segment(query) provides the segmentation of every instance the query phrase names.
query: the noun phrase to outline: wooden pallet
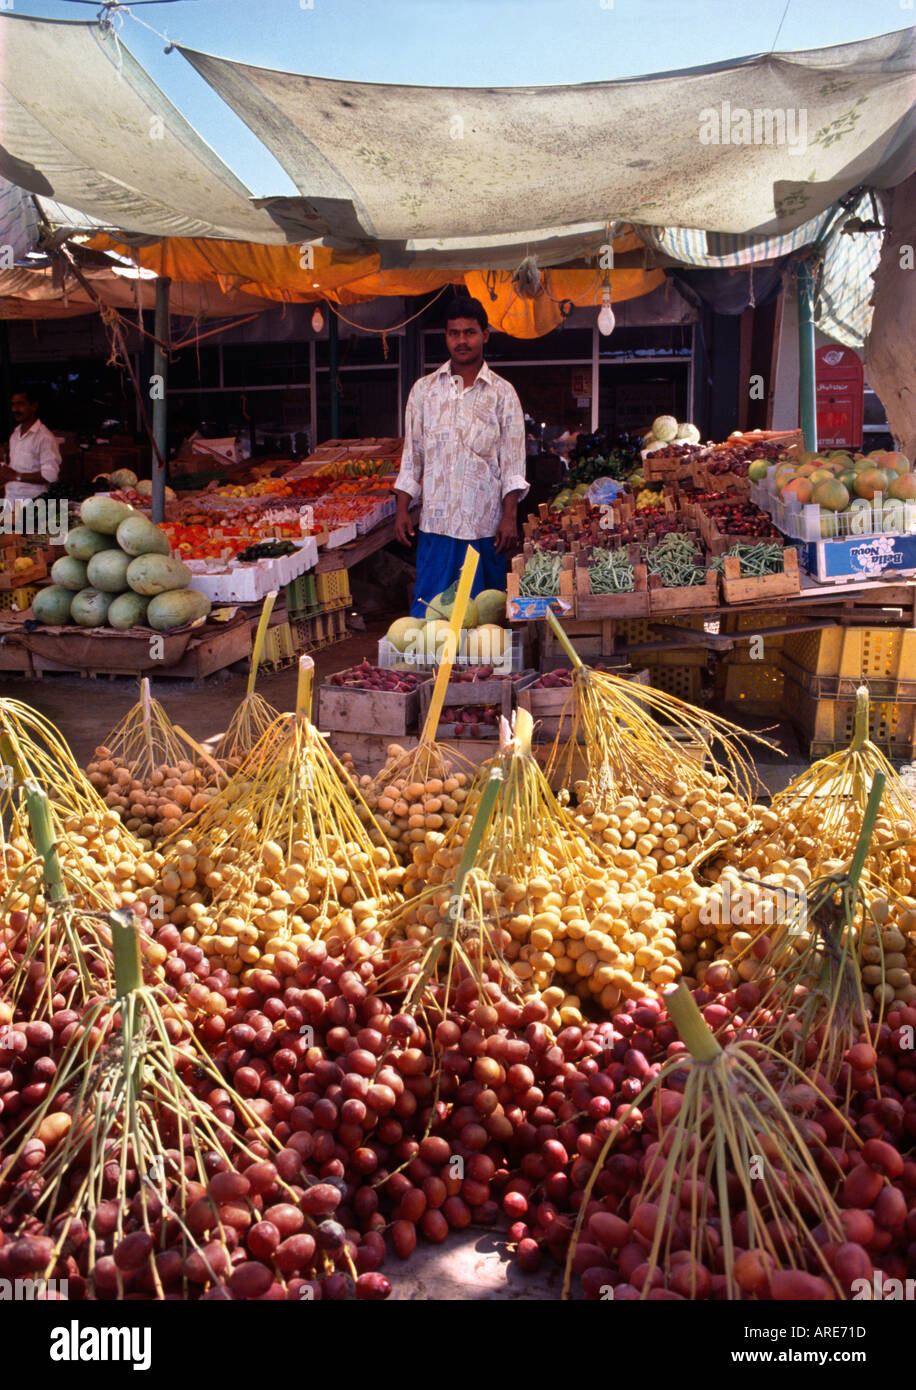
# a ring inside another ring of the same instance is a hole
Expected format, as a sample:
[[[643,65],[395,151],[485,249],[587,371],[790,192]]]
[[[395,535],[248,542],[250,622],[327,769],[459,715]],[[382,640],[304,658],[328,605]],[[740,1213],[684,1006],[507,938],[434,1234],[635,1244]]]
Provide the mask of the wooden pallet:
[[[797,551],[790,546],[783,550],[783,570],[779,572],[758,577],[741,577],[741,563],[738,557],[725,555],[724,560],[724,572],[722,576],[723,595],[727,603],[736,604],[769,600],[774,598],[792,596],[800,593],[800,576]]]
[[[17,673],[28,676],[35,675],[32,658],[28,650],[12,641],[4,640],[0,642],[0,672],[11,674]]]
[[[154,679],[165,678],[200,680],[238,661],[250,659],[252,644],[250,624],[243,615],[225,624],[210,623],[198,630],[159,634],[144,629],[133,634],[134,648],[116,639],[129,637],[127,633],[75,632],[70,652],[63,646],[56,657],[33,650],[31,654],[35,675],[40,677],[47,673],[78,674],[84,678],[92,678],[147,675]],[[149,657],[150,637],[164,638],[163,660],[153,660]]]

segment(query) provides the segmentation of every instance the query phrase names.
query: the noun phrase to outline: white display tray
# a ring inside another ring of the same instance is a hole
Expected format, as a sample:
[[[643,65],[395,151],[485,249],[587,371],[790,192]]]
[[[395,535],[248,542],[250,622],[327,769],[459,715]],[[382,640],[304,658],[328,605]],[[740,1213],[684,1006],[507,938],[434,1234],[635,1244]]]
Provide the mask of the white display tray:
[[[357,529],[355,524],[349,522],[349,524],[337,527],[329,532],[328,540],[325,548],[330,549],[338,548],[350,543],[357,538]]]
[[[380,669],[411,670],[418,672],[433,672],[438,668],[428,663],[418,664],[417,662],[408,660],[406,656],[394,648],[385,636],[379,639],[377,664]],[[513,629],[511,633],[511,649],[506,651],[502,661],[493,663],[493,669],[498,675],[521,671],[523,667],[523,635],[521,630]],[[467,633],[465,629],[460,640],[456,664],[461,665],[480,664],[479,661],[471,661],[467,651]]]
[[[776,526],[786,535],[798,541],[809,542],[854,539],[872,536],[916,534],[916,502],[886,499],[878,493],[870,504],[864,502],[851,510],[835,513],[811,503],[803,504],[792,499],[786,502],[777,496],[772,487],[772,475],[774,468],[763,482],[750,484],[750,499],[768,513]]]
[[[306,537],[300,542],[294,542],[296,549],[295,553],[273,559],[265,559],[248,563],[232,562],[217,571],[204,569],[206,562],[196,561],[186,562],[193,571],[189,587],[205,594],[214,602],[233,602],[244,603],[257,602],[270,592],[284,587],[317,563],[318,547],[314,537]]]

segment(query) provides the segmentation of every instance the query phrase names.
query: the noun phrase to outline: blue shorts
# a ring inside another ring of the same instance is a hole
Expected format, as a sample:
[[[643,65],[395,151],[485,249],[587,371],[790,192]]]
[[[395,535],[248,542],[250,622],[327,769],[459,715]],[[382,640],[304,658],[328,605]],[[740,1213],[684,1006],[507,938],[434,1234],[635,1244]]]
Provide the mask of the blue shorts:
[[[415,594],[410,616],[422,618],[429,602],[458,579],[468,546],[473,546],[480,558],[471,591],[471,598],[488,589],[505,590],[508,566],[507,555],[496,553],[494,537],[468,541],[437,534],[419,531],[417,545]]]

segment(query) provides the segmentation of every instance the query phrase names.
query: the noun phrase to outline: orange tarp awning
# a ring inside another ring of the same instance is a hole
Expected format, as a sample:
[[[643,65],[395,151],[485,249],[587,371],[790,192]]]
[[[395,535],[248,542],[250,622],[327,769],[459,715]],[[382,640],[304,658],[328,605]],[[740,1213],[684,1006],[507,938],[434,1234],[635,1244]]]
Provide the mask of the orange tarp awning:
[[[484,303],[493,328],[519,338],[535,338],[552,330],[562,321],[561,302],[568,300],[577,306],[600,306],[603,271],[557,268],[541,271],[541,290],[533,300],[519,295],[508,272],[451,272],[447,270],[380,270],[380,256],[343,252],[320,247],[276,246],[216,240],[170,238],[146,247],[134,248],[103,235],[95,237],[89,245],[98,250],[112,250],[177,283],[216,283],[226,294],[242,291],[251,296],[281,302],[305,302],[324,300],[344,306],[384,296],[423,295],[451,283],[464,283],[470,294]],[[610,271],[613,299],[618,302],[649,293],[664,282],[664,271],[629,268]],[[616,253],[635,249],[640,243],[631,232],[614,241]]]

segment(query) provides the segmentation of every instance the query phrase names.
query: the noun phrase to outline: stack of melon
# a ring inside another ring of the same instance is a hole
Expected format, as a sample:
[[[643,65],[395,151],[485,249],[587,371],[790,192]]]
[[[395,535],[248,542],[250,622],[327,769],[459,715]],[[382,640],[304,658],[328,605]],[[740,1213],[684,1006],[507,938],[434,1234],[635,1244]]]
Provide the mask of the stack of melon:
[[[450,630],[450,621],[457,591],[456,581],[446,590],[434,597],[426,607],[423,618],[405,617],[397,619],[388,630],[387,639],[395,650],[404,654],[408,661],[423,665],[437,665],[444,655]],[[512,635],[510,630],[501,626],[500,619],[506,615],[507,592],[500,590],[484,590],[468,603],[462,628],[467,630],[462,642],[462,656],[468,665],[500,665],[512,649]]]
[[[33,617],[40,622],[55,625],[75,624],[89,629],[107,625],[120,631],[141,625],[161,632],[179,627],[208,614],[212,605],[208,597],[187,587],[192,577],[189,568],[170,555],[170,544],[164,533],[140,512],[110,497],[98,495],[85,499],[80,508],[81,525],[69,531],[64,544],[65,554],[55,561],[51,572],[52,586],[38,591],[32,605]]]

